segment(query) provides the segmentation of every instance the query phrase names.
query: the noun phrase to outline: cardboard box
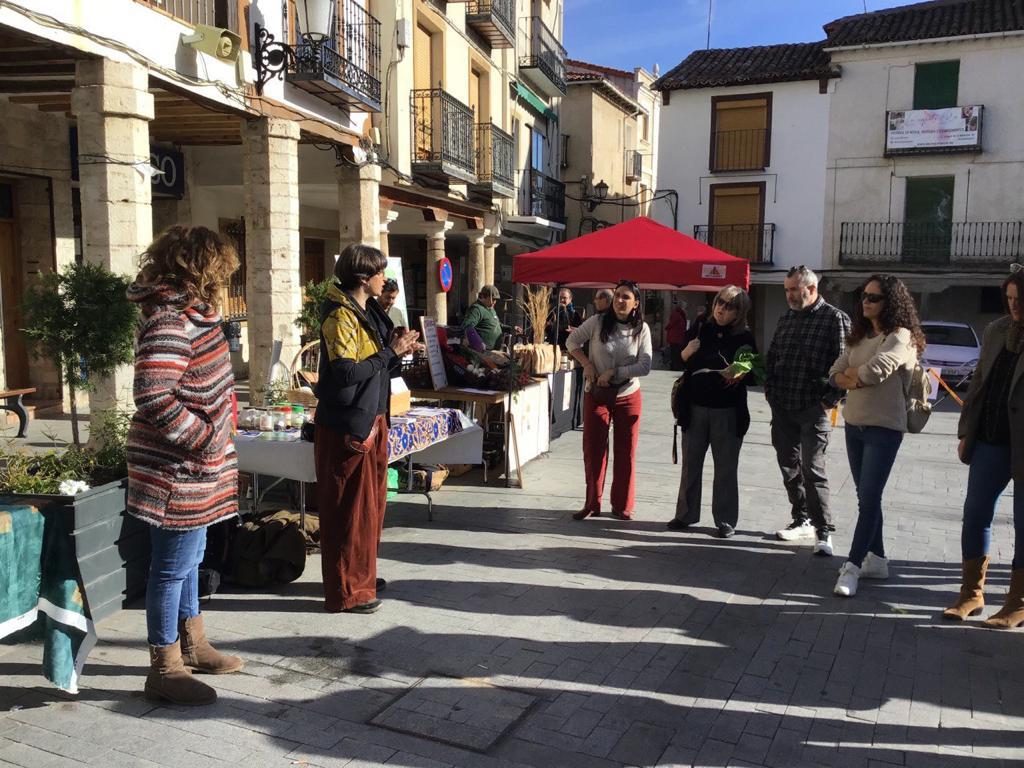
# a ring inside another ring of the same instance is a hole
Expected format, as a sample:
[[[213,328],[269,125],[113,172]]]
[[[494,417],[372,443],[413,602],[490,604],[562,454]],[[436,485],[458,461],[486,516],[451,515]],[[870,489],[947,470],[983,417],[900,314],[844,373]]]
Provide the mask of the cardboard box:
[[[391,379],[390,414],[393,416],[401,415],[407,412],[411,406],[411,395],[409,390],[404,381],[401,377],[396,377]]]

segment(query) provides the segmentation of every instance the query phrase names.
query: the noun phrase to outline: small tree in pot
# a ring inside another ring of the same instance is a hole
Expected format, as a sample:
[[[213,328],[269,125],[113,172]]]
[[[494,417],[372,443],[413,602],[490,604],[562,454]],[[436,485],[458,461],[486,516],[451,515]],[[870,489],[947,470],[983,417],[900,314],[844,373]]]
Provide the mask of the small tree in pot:
[[[134,337],[139,317],[138,307],[125,296],[131,279],[113,273],[98,265],[82,263],[71,265],[62,272],[44,272],[38,283],[27,291],[24,299],[25,335],[36,344],[36,353],[53,361],[67,387],[70,399],[73,443],[81,446],[76,399],[77,392],[91,390],[96,380],[112,374],[118,366],[132,362]]]

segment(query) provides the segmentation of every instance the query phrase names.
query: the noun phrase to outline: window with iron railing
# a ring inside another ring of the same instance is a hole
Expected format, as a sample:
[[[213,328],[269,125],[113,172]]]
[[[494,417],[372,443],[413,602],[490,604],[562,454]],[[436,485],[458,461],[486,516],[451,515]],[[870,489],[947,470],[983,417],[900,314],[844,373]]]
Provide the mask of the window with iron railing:
[[[164,11],[190,25],[204,24],[210,26],[225,28],[237,34],[240,32],[240,6],[248,5],[248,1],[241,3],[237,0],[135,0],[141,4]]]
[[[729,254],[747,259],[751,264],[764,265],[773,265],[775,223],[752,223],[744,224],[699,225],[694,227],[694,238]]]
[[[510,189],[514,187],[514,146],[512,136],[490,123],[477,124],[477,139],[476,143],[478,156],[476,172],[480,184],[496,184]]]
[[[625,175],[627,183],[631,183],[641,180],[643,173],[644,155],[637,150],[627,150],[625,154]]]
[[[423,163],[449,167],[475,176],[476,163],[474,117],[472,109],[441,88],[429,89],[418,89],[411,92],[411,114],[413,126],[413,163]]]
[[[565,49],[539,16],[523,18],[520,26],[522,39],[523,38],[519,63],[520,68],[537,68],[564,95],[567,91],[565,68]]]
[[[546,175],[540,170],[533,168],[524,169],[524,174],[526,182],[521,199],[520,210],[521,215],[538,217],[558,222],[565,222],[565,184]]]
[[[766,168],[770,161],[771,93],[712,98],[711,140],[709,166],[712,172],[759,170]]]
[[[925,267],[940,265],[949,265],[1005,267],[1024,259],[1024,221],[990,221],[986,222],[842,222],[840,226],[839,256],[841,265],[877,265],[896,264]]]

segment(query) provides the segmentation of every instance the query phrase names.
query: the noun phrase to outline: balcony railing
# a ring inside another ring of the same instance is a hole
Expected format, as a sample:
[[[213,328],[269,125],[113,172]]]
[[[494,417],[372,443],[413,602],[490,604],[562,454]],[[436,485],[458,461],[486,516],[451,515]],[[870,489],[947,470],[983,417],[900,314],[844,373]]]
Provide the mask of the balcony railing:
[[[514,166],[514,140],[509,134],[490,123],[481,123],[476,126],[476,141],[477,155],[476,172],[477,178],[476,191],[500,197],[513,197],[515,193]]]
[[[627,183],[633,183],[641,180],[643,175],[643,166],[644,156],[639,150],[627,150],[625,156],[625,179]]]
[[[717,131],[712,135],[711,147],[710,168],[713,172],[751,170],[759,170],[767,167],[769,155],[769,132],[765,129],[733,130]]]
[[[565,50],[554,34],[543,22],[540,16],[522,18],[520,25],[522,41],[520,49],[519,67],[524,77],[529,78],[532,84],[549,97],[565,96],[567,92],[565,69]]]
[[[294,48],[293,62],[286,75],[287,81],[327,102],[337,105],[348,105],[375,112],[381,111],[380,55],[380,22],[354,0],[340,0],[336,10],[336,21],[332,37],[321,43],[310,42],[300,37]]]
[[[775,223],[755,223],[755,224],[699,225],[694,227],[694,238],[732,255],[748,259],[752,265],[773,265]]]
[[[1002,268],[1021,260],[1024,255],[1024,221],[1005,222],[960,222],[938,223],[902,222],[842,222],[840,230],[840,264],[852,266],[881,266],[897,264],[910,267],[927,267],[939,265],[949,265],[961,267]]]
[[[473,28],[491,44],[492,48],[502,49],[515,47],[515,0],[468,0],[466,7],[466,24]]]
[[[422,176],[448,182],[476,182],[475,120],[473,110],[442,89],[418,89],[411,92],[411,110],[413,151],[412,164],[414,172]]]
[[[520,200],[520,214],[526,216],[533,216],[557,222],[564,223],[565,219],[565,185],[561,182],[549,177],[537,169],[529,168],[524,171],[525,183]]]
[[[194,26],[200,24],[224,28],[238,34],[240,30],[239,19],[239,0],[136,0],[136,2],[161,10],[190,25]]]

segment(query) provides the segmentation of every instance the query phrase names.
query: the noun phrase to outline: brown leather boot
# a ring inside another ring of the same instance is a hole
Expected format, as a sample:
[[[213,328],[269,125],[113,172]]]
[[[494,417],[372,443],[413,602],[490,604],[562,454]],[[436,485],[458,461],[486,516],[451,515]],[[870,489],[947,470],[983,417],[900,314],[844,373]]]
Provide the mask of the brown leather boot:
[[[1010,587],[1003,606],[997,613],[982,623],[987,627],[997,629],[1014,628],[1024,623],[1024,569],[1013,569],[1011,577]]]
[[[943,612],[943,618],[948,620],[963,621],[968,617],[979,614],[984,606],[983,588],[989,560],[987,556],[964,561],[962,567],[962,583],[958,599],[955,604]]]
[[[215,650],[208,641],[205,634],[202,614],[184,620],[179,623],[180,638],[183,662],[194,671],[211,674],[225,674],[239,671],[244,665],[244,661],[239,657],[223,654]]]
[[[192,676],[191,672],[184,667],[181,654],[180,641],[168,646],[150,646],[150,671],[147,677],[144,690],[146,698],[152,700],[166,700],[178,705],[195,706],[211,704],[216,701],[217,695],[215,690]]]

